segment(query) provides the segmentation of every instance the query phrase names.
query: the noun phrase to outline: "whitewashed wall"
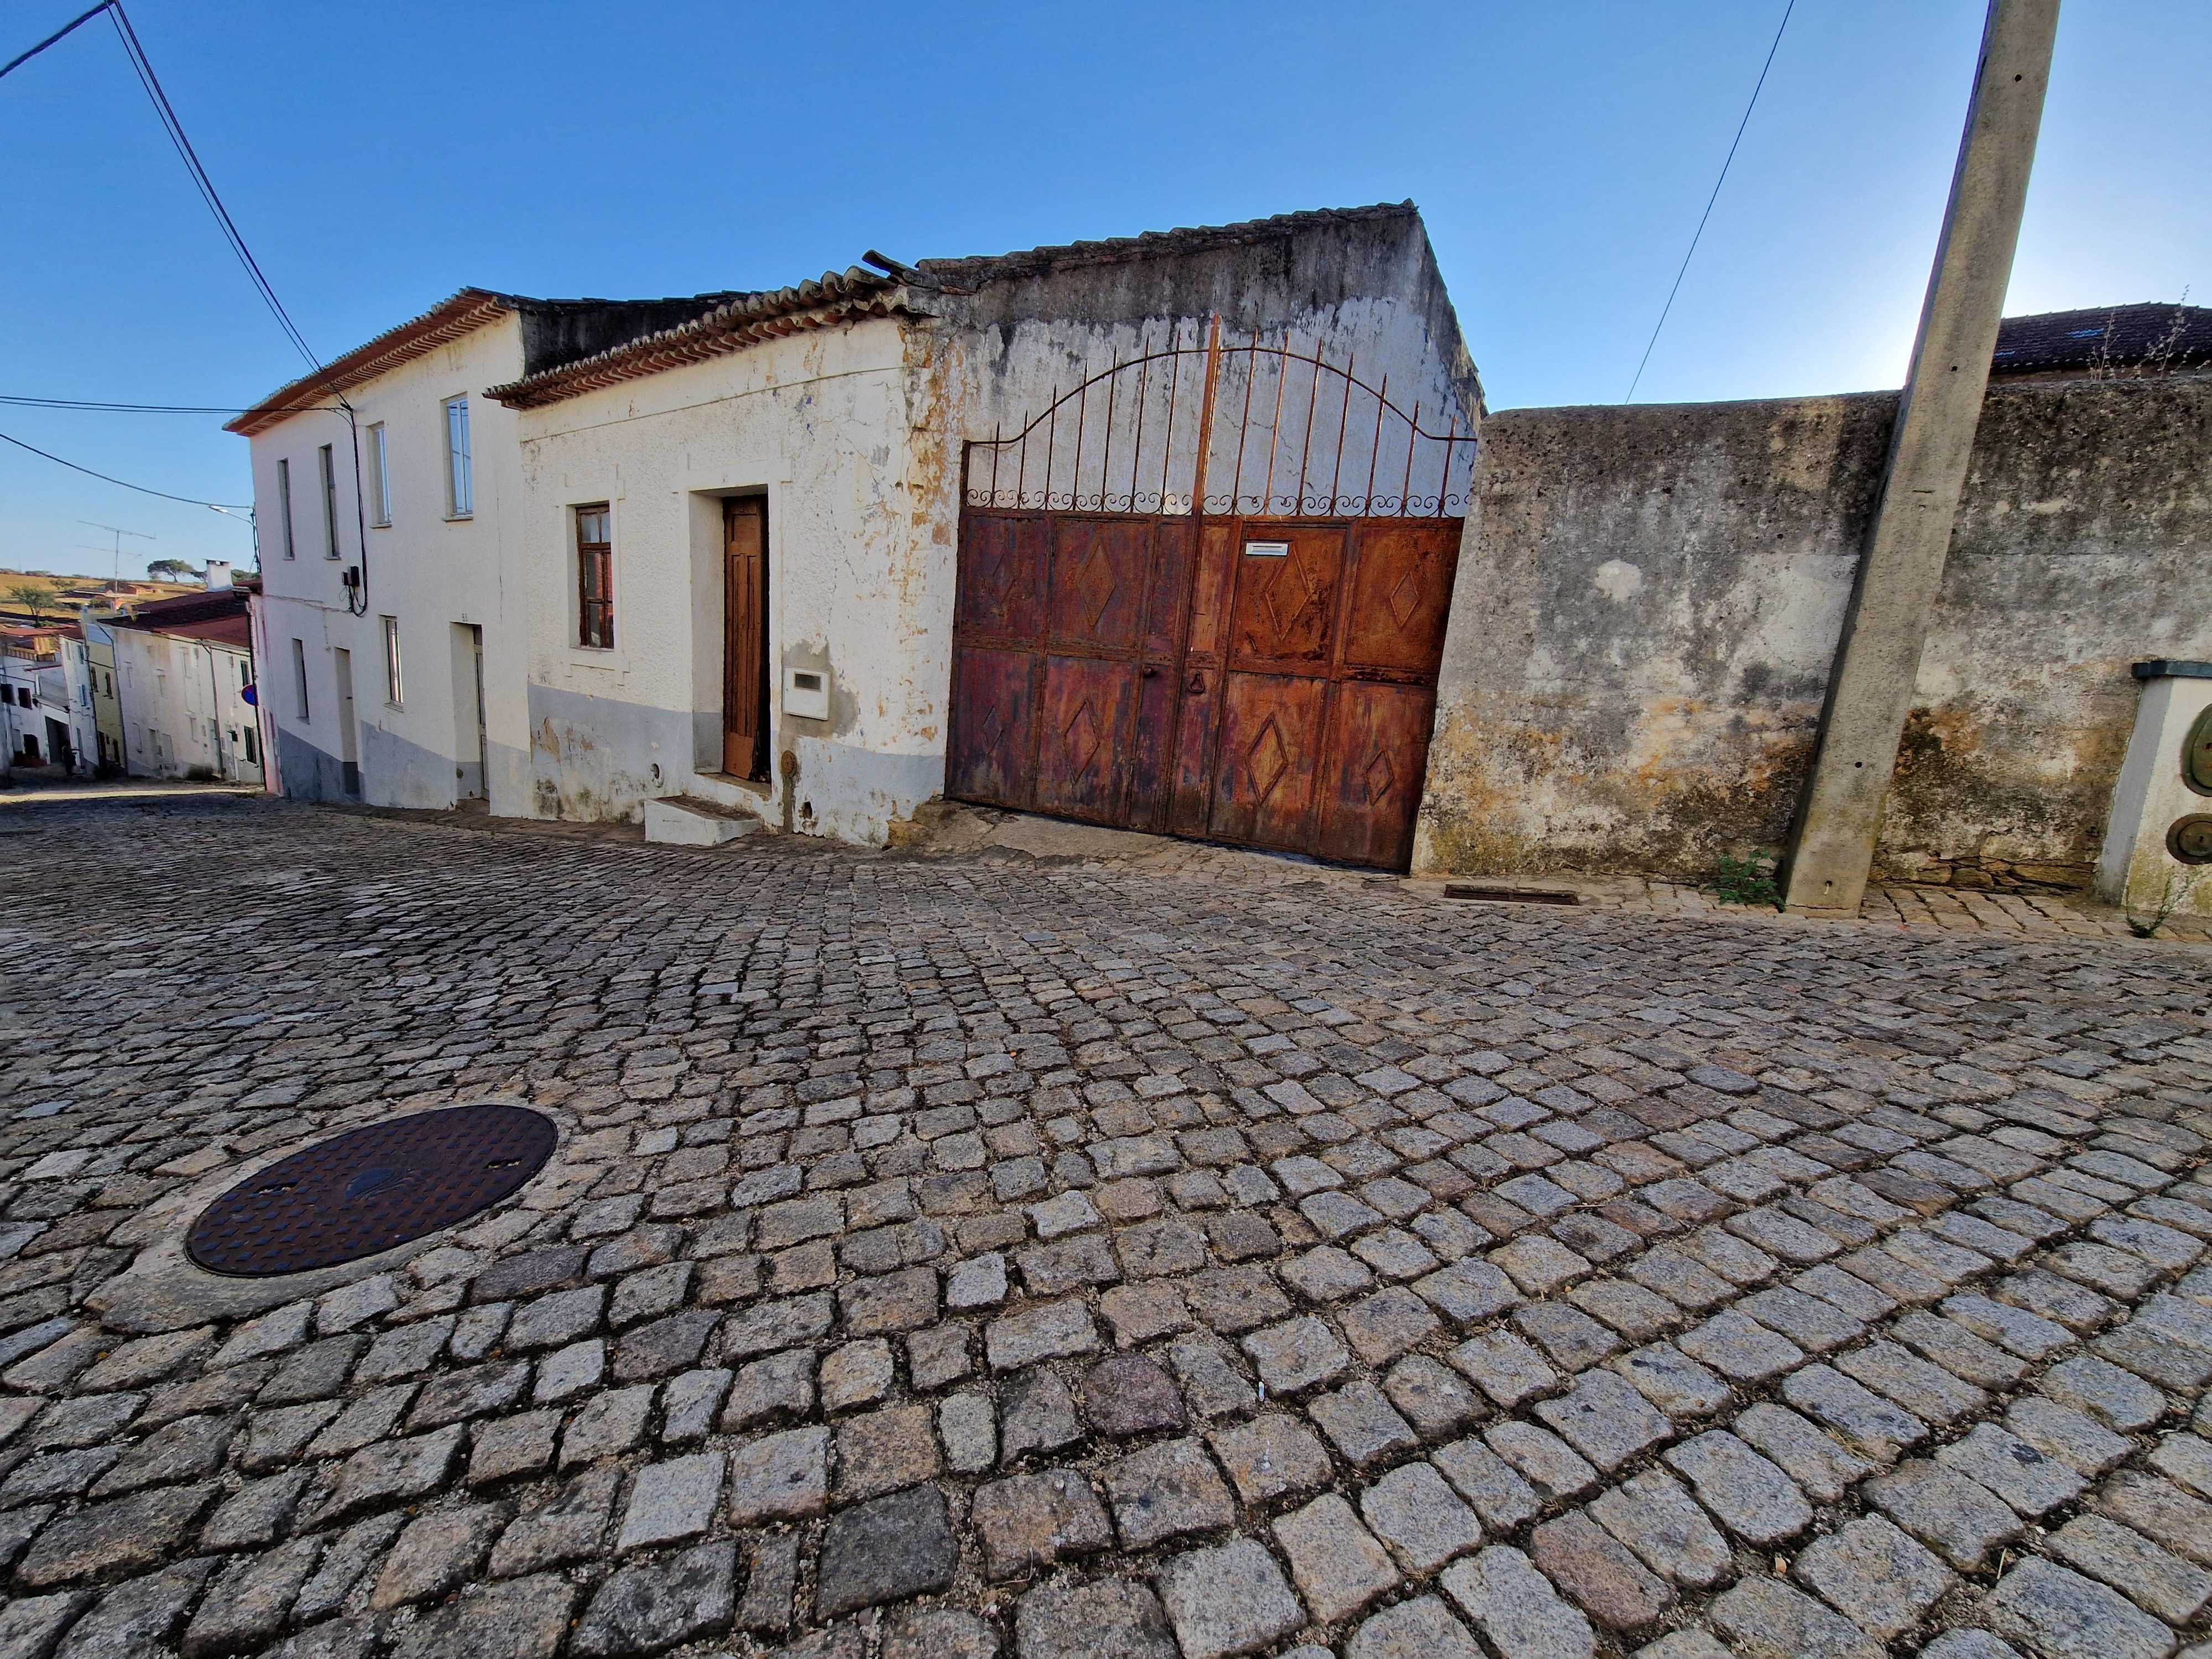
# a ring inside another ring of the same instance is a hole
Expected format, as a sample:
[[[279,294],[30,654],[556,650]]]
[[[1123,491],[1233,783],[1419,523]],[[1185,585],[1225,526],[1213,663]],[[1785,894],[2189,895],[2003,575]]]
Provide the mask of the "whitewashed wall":
[[[113,631],[118,688],[124,726],[127,772],[135,776],[179,778],[198,773],[234,782],[259,783],[262,767],[246,757],[242,734],[254,725],[254,708],[243,701],[242,688],[251,683],[252,652],[243,647],[127,628],[115,628]],[[210,720],[220,728],[220,742],[210,728]]]
[[[529,804],[523,615],[509,576],[516,506],[521,496],[514,414],[481,392],[521,373],[520,322],[512,313],[348,392],[362,433],[359,484],[373,492],[368,428],[381,421],[387,432],[392,524],[359,529],[374,512],[357,513],[351,434],[342,416],[313,411],[293,416],[251,439],[270,660],[264,666],[264,696],[278,737],[280,769],[287,793],[312,799],[343,797],[337,650],[349,652],[362,799],[374,805],[444,809],[457,800],[460,756],[474,746],[473,687],[457,670],[454,624],[481,627],[484,653],[486,787],[493,812],[523,816]],[[444,403],[459,394],[470,398],[475,493],[472,517],[448,519]],[[326,556],[316,450],[332,443],[338,486],[338,558]],[[404,701],[396,708],[386,701],[382,617],[399,619]],[[349,614],[341,572],[358,562],[366,534],[370,595],[364,616]],[[295,558],[284,558],[276,462],[291,460]],[[290,641],[304,642],[309,684],[308,719],[300,720]]]
[[[794,830],[874,842],[941,783],[951,547],[932,537],[949,484],[914,430],[927,411],[902,325],[895,319],[873,319],[775,342],[520,413],[525,493],[520,576],[529,594],[532,811],[539,817],[623,819],[640,816],[644,799],[690,793],[749,809]],[[723,665],[722,498],[761,491],[768,495],[772,782],[751,790],[720,780]],[[608,651],[578,645],[574,509],[604,501],[611,507],[616,644]],[[781,709],[786,665],[827,670],[831,717],[799,720]],[[788,750],[799,769],[787,794],[779,758]]]
[[[634,818],[647,798],[690,793],[751,810],[789,829],[874,844],[943,787],[963,440],[1015,428],[1085,378],[1171,336],[1202,341],[1204,319],[1164,316],[1120,324],[1028,320],[973,330],[950,301],[938,319],[876,319],[766,344],[521,413],[527,529],[520,569],[532,601],[531,726],[538,816]],[[721,496],[764,489],[769,501],[772,780],[749,790],[721,781]],[[1460,414],[1454,375],[1469,376],[1455,337],[1443,349],[1417,309],[1390,300],[1361,300],[1298,310],[1286,326],[1297,348],[1390,380],[1391,398]],[[577,646],[574,511],[604,500],[612,507],[617,643],[611,652]],[[784,671],[793,666],[829,672],[831,719],[797,720],[779,706]],[[1169,470],[1187,477],[1201,362],[1187,362],[1184,428]],[[1364,489],[1370,442],[1362,427],[1346,447],[1346,466]],[[1302,370],[1298,403],[1285,421],[1286,450],[1300,447],[1308,410]],[[1217,422],[1217,450],[1233,447],[1242,397]],[[1324,412],[1314,423],[1333,461],[1337,416]],[[1155,470],[1168,450],[1156,421],[1144,466]],[[788,791],[779,764],[787,751],[799,766]],[[1118,425],[1133,432],[1126,386]],[[1255,447],[1268,436],[1255,407]]]

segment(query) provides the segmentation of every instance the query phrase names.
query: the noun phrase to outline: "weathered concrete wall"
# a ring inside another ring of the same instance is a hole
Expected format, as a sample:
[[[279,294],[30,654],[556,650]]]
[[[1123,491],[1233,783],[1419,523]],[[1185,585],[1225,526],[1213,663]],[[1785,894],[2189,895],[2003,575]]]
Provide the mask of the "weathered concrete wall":
[[[1188,252],[1139,258],[1060,258],[945,298],[954,465],[962,441],[1014,433],[1111,365],[1181,347],[1187,355],[1100,386],[1081,413],[1068,403],[1049,443],[1034,437],[1022,459],[1033,491],[1049,448],[1053,495],[1139,496],[1139,510],[1188,511],[1204,370],[1200,349],[1216,315],[1226,348],[1212,426],[1208,511],[1224,512],[1241,449],[1244,512],[1260,512],[1259,494],[1296,492],[1302,462],[1311,461],[1305,495],[1364,495],[1371,476],[1376,495],[1462,494],[1473,449],[1462,442],[1453,453],[1449,481],[1440,446],[1419,443],[1408,480],[1406,422],[1394,416],[1377,422],[1373,398],[1302,365],[1234,351],[1254,340],[1348,368],[1430,430],[1472,434],[1480,421],[1482,392],[1420,219],[1408,209],[1314,216],[1293,233],[1225,241],[1195,239]],[[981,450],[971,489],[997,484],[1010,506],[1017,458],[1011,449],[995,480]],[[958,284],[963,262],[932,262],[927,269]],[[1269,439],[1281,464],[1269,472]],[[1109,415],[1115,436],[1101,441]]]
[[[1633,868],[1707,874],[1721,854],[1780,849],[1801,786],[1894,416],[1894,393],[1725,404],[1504,411],[1489,417],[1448,635],[1416,870],[1482,872]],[[1996,386],[1988,397],[1877,854],[1878,876],[1973,885],[2085,885],[2094,861],[2136,703],[2132,660],[2212,653],[2204,561],[2212,550],[2212,376]]]

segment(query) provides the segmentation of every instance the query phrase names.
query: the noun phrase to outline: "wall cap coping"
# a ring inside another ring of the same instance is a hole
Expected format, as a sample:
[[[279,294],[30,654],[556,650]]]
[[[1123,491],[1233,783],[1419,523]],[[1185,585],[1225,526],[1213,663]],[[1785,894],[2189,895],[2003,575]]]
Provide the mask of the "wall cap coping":
[[[2212,679],[2212,661],[2160,659],[2137,662],[2131,665],[2131,672],[2137,680],[2147,681],[2164,678]]]

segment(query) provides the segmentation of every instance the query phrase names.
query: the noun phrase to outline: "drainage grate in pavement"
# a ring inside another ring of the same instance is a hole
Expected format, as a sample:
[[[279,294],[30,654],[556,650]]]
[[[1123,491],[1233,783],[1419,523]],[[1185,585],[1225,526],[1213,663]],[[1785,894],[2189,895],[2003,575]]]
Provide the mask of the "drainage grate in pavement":
[[[276,1276],[337,1265],[393,1248],[460,1221],[509,1195],[544,1166],[557,1140],[553,1123],[533,1110],[506,1105],[478,1104],[419,1114],[350,1131],[288,1158],[225,1192],[191,1224],[186,1250],[194,1263],[214,1273],[246,1277]]]
[[[1570,889],[1553,889],[1513,887],[1459,882],[1446,883],[1443,895],[1450,900],[1576,906],[1581,902],[1579,894]]]

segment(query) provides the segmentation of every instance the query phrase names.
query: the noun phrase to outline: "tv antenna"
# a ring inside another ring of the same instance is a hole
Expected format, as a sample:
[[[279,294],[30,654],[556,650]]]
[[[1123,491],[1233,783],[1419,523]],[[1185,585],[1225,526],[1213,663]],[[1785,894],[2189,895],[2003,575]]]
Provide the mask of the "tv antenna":
[[[125,535],[143,539],[153,540],[158,538],[153,535],[90,521],[78,520],[79,524],[111,533],[115,538],[111,550],[88,549],[88,550],[112,550],[114,564],[111,587],[119,586],[120,538]]]

